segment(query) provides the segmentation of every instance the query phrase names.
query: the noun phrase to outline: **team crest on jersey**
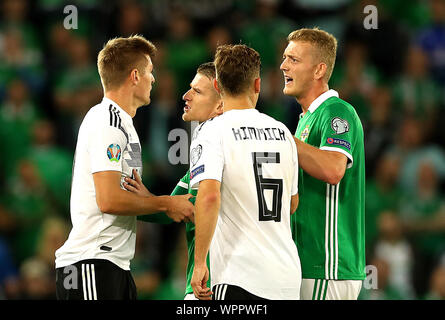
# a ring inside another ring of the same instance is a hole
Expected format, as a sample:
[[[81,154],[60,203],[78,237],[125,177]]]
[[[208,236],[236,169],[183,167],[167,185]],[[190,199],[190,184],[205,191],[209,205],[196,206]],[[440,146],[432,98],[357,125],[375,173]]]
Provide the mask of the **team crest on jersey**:
[[[345,133],[349,131],[349,123],[345,120],[338,117],[336,117],[331,120],[331,127],[335,132],[337,134],[341,134]]]
[[[119,145],[117,144],[110,144],[107,149],[107,155],[110,161],[113,162],[117,162],[120,160],[121,156],[121,149]]]
[[[301,140],[304,142],[307,138],[309,134],[309,125],[306,125],[306,126],[301,133],[300,137],[300,141]]]
[[[199,145],[192,149],[191,152],[191,161],[193,166],[197,163],[201,156],[202,152],[202,147],[199,143]]]

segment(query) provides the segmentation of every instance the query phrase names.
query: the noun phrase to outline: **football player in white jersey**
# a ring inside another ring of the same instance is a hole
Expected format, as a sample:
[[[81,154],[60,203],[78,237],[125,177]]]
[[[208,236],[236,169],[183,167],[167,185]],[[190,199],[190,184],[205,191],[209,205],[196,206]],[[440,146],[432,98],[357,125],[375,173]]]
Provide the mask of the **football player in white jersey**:
[[[134,257],[136,230],[136,216],[163,211],[176,222],[193,220],[193,206],[189,199],[192,195],[142,197],[125,190],[123,185],[125,177],[133,177],[135,172],[142,176],[142,163],[140,142],[132,120],[138,108],[150,104],[150,93],[154,82],[152,61],[156,48],[151,42],[140,36],[132,36],[128,38],[116,38],[109,41],[98,54],[98,68],[104,90],[104,97],[102,102],[90,109],[80,126],[74,162],[70,205],[71,217],[73,227],[65,244],[56,251],[56,286],[58,299],[82,299],[86,300],[105,299],[136,299],[136,288],[130,272],[130,260]]]
[[[260,90],[260,55],[254,50],[244,45],[226,45],[218,47],[215,55],[216,77],[214,84],[222,98],[224,111],[222,115],[207,121],[195,129],[196,139],[192,141],[191,149],[190,186],[199,187],[195,205],[195,267],[191,283],[195,296],[201,299],[227,300],[252,299],[299,299],[301,278],[300,262],[297,249],[292,239],[290,224],[290,214],[295,211],[298,204],[298,163],[297,152],[293,137],[285,125],[255,109]],[[206,286],[209,275],[205,257],[210,253],[211,289]]]

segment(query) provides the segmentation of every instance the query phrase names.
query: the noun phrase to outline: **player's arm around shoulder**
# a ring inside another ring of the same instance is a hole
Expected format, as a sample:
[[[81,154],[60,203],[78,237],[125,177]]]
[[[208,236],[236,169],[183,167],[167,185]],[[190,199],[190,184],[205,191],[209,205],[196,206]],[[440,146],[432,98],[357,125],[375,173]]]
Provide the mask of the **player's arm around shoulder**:
[[[324,182],[335,185],[339,183],[343,177],[345,173],[347,161],[347,157],[339,152],[334,151],[322,150],[316,147],[310,145],[294,137],[295,142],[297,146],[299,161],[301,168],[313,177]]]
[[[344,176],[349,162],[351,167],[353,160],[351,151],[354,145],[356,131],[361,129],[356,127],[357,120],[357,116],[353,110],[345,105],[340,103],[336,103],[324,107],[321,114],[317,130],[319,130],[320,136],[320,140],[319,145],[313,146],[294,137],[298,151],[299,162],[302,169],[315,178],[334,185],[338,184]]]

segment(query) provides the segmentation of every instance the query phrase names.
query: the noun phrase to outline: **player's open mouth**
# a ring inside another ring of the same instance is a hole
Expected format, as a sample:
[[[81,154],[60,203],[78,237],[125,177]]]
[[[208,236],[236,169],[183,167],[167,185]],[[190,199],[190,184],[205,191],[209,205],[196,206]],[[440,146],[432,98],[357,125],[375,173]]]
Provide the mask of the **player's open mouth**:
[[[189,111],[191,108],[191,107],[186,104],[183,110],[184,110],[185,113]]]
[[[287,76],[284,76],[285,83],[286,85],[292,82],[293,80],[293,79]]]

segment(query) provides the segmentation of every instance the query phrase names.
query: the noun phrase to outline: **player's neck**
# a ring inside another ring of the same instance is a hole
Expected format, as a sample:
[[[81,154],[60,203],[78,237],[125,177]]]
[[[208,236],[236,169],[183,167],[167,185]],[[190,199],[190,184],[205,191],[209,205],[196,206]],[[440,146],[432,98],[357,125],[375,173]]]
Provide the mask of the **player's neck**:
[[[327,83],[322,83],[319,85],[314,86],[302,97],[298,97],[296,98],[298,103],[300,104],[302,108],[303,114],[305,114],[308,110],[313,101],[319,97],[320,95],[329,90],[329,87]]]
[[[232,110],[254,109],[256,107],[257,97],[247,95],[231,96],[226,95],[222,97],[224,113],[225,112]]]
[[[127,113],[133,118],[136,114],[136,111],[138,107],[136,102],[133,96],[127,92],[123,92],[126,90],[116,89],[118,90],[112,90],[105,92],[104,96],[109,99],[110,99],[114,102],[122,109]]]

